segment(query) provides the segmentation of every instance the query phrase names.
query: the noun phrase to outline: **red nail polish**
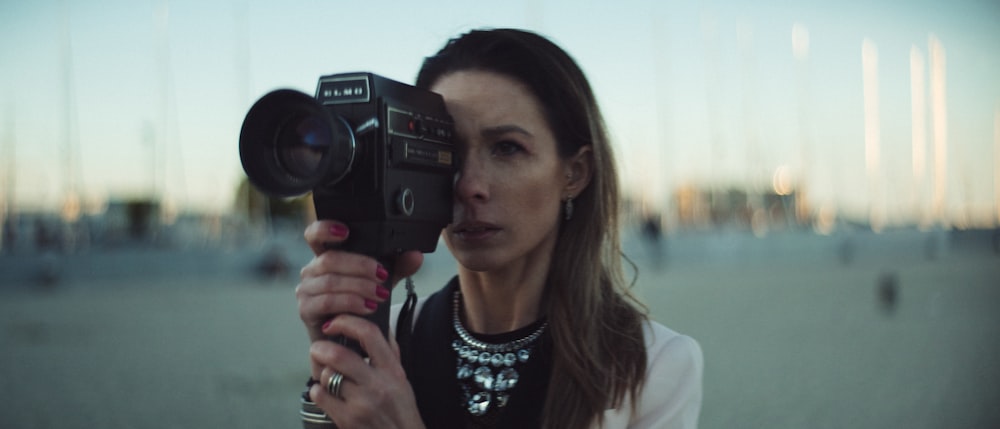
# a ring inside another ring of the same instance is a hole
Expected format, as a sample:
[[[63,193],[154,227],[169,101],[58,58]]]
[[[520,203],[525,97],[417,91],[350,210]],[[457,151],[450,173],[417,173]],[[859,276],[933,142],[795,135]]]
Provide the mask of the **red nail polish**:
[[[330,233],[335,236],[343,238],[347,236],[349,232],[348,228],[341,224],[336,224],[330,227]]]
[[[383,266],[379,265],[377,268],[376,272],[376,276],[379,281],[385,281],[388,277],[388,272]]]
[[[386,288],[382,286],[376,286],[376,295],[381,299],[386,299],[390,297],[390,291]]]
[[[368,309],[373,310],[377,309],[378,305],[379,304],[374,301],[368,300],[365,300],[365,305]]]

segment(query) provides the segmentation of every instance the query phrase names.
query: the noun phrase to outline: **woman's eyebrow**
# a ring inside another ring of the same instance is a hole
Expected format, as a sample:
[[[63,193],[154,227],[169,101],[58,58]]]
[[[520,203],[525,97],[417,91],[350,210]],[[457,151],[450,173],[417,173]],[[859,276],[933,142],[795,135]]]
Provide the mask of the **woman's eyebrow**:
[[[480,133],[482,137],[497,137],[509,133],[518,133],[530,137],[534,135],[522,127],[512,124],[502,125],[491,127],[481,129]]]

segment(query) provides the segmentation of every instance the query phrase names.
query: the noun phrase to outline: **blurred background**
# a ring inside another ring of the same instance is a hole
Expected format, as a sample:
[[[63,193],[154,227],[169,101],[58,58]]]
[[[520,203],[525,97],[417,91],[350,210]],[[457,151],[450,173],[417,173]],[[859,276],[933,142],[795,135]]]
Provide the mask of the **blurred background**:
[[[314,93],[319,75],[368,70],[411,83],[423,59],[459,33],[479,27],[520,27],[544,33],[572,54],[590,78],[615,142],[626,194],[625,253],[635,264],[635,287],[656,319],[699,340],[706,352],[705,393],[701,428],[980,428],[1000,426],[1000,150],[1000,4],[992,0],[700,1],[621,0],[614,2],[527,0],[489,4],[443,0],[414,3],[387,1],[0,1],[0,427],[297,427],[297,396],[308,373],[307,341],[297,317],[293,292],[299,267],[311,257],[300,236],[311,215],[308,198],[269,199],[248,186],[237,155],[241,120],[257,97],[279,87]],[[456,272],[442,245],[415,277],[421,295],[435,290]]]

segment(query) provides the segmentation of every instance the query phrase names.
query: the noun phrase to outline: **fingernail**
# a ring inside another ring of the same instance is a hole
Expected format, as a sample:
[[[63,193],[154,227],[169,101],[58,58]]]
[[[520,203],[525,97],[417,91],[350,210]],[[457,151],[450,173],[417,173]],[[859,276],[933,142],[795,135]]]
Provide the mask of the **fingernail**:
[[[329,231],[333,236],[342,238],[347,236],[349,232],[348,228],[341,224],[336,224],[331,226]]]
[[[333,319],[329,319],[323,324],[321,329],[324,331],[327,330],[332,323],[333,321]]]
[[[382,286],[376,286],[376,295],[381,299],[386,299],[390,297],[390,291],[386,288]]]
[[[370,300],[365,300],[365,305],[368,309],[373,310],[377,309],[378,305],[379,304],[374,301]]]
[[[381,265],[380,264],[377,268],[376,272],[376,276],[379,281],[385,281],[388,277],[388,271]]]

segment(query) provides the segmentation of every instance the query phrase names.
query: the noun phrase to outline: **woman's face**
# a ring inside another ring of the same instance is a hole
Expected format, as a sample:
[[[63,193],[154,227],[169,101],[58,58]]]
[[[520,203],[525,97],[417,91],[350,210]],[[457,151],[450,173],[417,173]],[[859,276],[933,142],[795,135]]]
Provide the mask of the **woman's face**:
[[[460,71],[444,75],[431,89],[443,95],[448,109],[455,121],[460,169],[455,185],[454,220],[444,231],[445,242],[460,264],[473,271],[489,271],[515,267],[519,264],[548,261],[556,240],[562,200],[566,197],[570,165],[558,156],[554,136],[544,118],[541,105],[532,93],[520,82],[495,73],[483,71]]]

